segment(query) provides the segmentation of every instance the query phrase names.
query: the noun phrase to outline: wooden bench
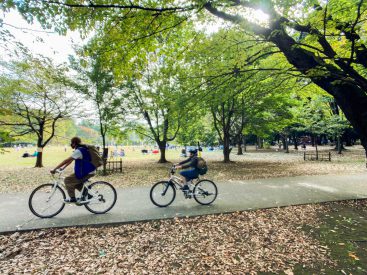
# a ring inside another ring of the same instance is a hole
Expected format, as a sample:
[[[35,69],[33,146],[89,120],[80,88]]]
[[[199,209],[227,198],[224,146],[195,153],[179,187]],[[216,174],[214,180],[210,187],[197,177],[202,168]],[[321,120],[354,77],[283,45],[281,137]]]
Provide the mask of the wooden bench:
[[[331,161],[331,152],[321,152],[315,151],[317,152],[304,152],[304,161],[309,160],[314,161],[312,160],[327,161]]]
[[[107,160],[106,165],[106,171],[109,172],[121,172],[122,174],[122,159],[118,160]]]
[[[111,173],[118,172],[122,173],[122,159],[118,160],[105,160],[107,159],[103,160],[106,162],[106,173]],[[97,168],[97,173],[99,174],[103,174],[103,166]]]

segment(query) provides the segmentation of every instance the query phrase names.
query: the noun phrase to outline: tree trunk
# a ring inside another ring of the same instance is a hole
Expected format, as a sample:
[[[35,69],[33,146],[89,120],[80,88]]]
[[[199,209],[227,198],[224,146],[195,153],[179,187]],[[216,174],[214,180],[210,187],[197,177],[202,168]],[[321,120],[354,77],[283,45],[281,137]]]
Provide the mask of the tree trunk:
[[[36,162],[35,167],[39,168],[43,167],[43,163],[42,159],[43,161],[42,155],[43,157],[43,152],[38,152],[36,159]]]
[[[39,168],[42,167],[43,167],[43,145],[42,147],[43,139],[41,135],[41,138],[38,138],[37,143],[37,148],[38,154],[37,154],[35,167]]]
[[[109,156],[107,156],[104,158],[103,159],[103,172],[102,170],[103,175],[107,175],[107,169],[106,169],[108,158],[107,158]],[[106,148],[106,145],[105,136],[106,135],[102,134],[102,140],[103,150],[102,148],[103,152],[102,150],[103,153],[107,151],[107,155],[108,154],[108,148]]]
[[[225,134],[223,140],[223,149],[224,163],[229,163],[230,161],[230,151],[231,153],[230,145],[230,141],[229,134]]]
[[[238,143],[238,150],[237,155],[243,155],[243,152],[242,147],[240,143]]]
[[[285,137],[280,138],[282,139],[283,150],[287,150],[287,142]]]
[[[285,153],[289,153],[289,149],[288,138],[286,137],[284,138],[285,142]]]
[[[244,152],[248,151],[247,150],[246,145],[246,135],[243,136]]]
[[[224,160],[223,162],[225,163],[229,163],[230,161],[230,156],[231,148],[228,147],[230,146],[224,146],[223,150]]]
[[[318,146],[317,137],[316,135],[314,139],[315,143],[314,141],[316,152],[317,155],[318,153]]]
[[[238,138],[238,150],[237,155],[243,155],[242,146],[242,135],[239,135]]]
[[[341,137],[339,135],[337,138],[337,148],[338,154],[342,154],[342,149],[343,149]]]
[[[259,149],[262,149],[263,147],[263,141],[261,137],[257,137],[257,144]]]
[[[295,133],[293,137],[294,141],[294,149],[297,150],[298,150],[298,141],[297,136]]]
[[[157,141],[160,151],[160,158],[158,162],[159,163],[165,163],[167,162],[165,154],[166,152],[166,141],[159,141],[158,143]]]

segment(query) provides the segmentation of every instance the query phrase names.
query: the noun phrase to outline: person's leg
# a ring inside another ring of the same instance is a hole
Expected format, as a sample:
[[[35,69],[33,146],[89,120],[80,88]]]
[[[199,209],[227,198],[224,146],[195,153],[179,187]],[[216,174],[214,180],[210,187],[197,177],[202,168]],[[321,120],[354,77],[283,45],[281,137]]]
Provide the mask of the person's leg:
[[[187,181],[189,180],[188,176],[189,172],[189,170],[183,170],[185,171],[181,171],[180,174],[183,178],[183,182],[184,186],[187,186]]]
[[[185,190],[189,189],[188,184],[189,181],[198,177],[198,171],[197,173],[196,169],[193,169],[189,170],[181,171],[180,173],[184,178],[184,183],[183,190]]]
[[[78,188],[78,190],[81,190],[82,185],[80,180],[76,178],[75,174],[72,174],[68,176],[64,179],[66,189],[69,196],[72,200],[74,198],[75,200],[75,189]]]
[[[88,192],[87,188],[83,190],[83,193],[81,197],[81,200],[89,199],[93,197],[88,193]],[[85,176],[82,181],[83,183],[85,182],[92,177],[96,175],[94,174],[90,174],[86,176]],[[83,188],[83,184],[81,183],[79,187],[79,184],[76,188],[81,192]]]

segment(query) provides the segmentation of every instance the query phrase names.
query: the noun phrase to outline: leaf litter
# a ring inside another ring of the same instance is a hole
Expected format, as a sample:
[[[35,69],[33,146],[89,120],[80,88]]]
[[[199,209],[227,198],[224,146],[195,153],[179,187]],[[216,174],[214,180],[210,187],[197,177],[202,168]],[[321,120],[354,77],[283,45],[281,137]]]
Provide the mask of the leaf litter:
[[[109,227],[93,228],[89,227],[79,228],[51,229],[8,235],[0,235],[0,274],[26,273],[31,274],[176,274],[255,274],[259,272],[267,272],[293,274],[292,268],[296,265],[314,267],[321,263],[334,264],[329,258],[328,249],[302,230],[303,225],[314,225],[318,223],[317,212],[324,210],[322,205],[304,205],[287,207],[190,218],[178,218],[145,222]]]

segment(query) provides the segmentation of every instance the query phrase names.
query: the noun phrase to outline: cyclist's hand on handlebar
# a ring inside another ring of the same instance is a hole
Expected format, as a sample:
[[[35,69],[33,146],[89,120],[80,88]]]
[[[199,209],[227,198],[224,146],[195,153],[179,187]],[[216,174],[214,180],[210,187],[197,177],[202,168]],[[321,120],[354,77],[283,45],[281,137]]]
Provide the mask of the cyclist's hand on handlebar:
[[[59,169],[54,169],[50,171],[51,174],[60,173],[65,169],[61,168],[57,168]]]

